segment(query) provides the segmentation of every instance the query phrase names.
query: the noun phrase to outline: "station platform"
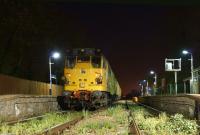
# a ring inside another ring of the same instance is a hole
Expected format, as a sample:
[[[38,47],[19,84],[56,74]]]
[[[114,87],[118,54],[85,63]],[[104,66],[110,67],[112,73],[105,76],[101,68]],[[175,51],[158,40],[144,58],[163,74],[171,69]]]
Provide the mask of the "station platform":
[[[20,95],[0,95],[0,120],[9,122],[10,121],[18,120],[31,117],[34,116],[42,115],[43,114],[49,112],[57,111],[59,108],[56,97],[45,95],[24,95],[18,94]]]
[[[148,105],[162,111],[164,111],[170,114],[174,114],[178,113],[182,114],[186,117],[191,118],[195,118],[199,120],[200,120],[200,94],[182,94],[178,95],[172,95],[148,96],[138,97],[137,101],[146,105]],[[133,100],[135,100],[134,97]]]

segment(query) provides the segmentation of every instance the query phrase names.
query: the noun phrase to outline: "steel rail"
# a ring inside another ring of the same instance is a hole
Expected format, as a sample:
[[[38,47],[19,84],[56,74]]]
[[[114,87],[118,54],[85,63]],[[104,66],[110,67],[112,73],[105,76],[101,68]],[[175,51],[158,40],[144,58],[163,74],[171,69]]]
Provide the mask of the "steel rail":
[[[63,133],[64,130],[71,127],[77,123],[77,122],[81,121],[84,117],[82,116],[80,117],[79,117],[71,121],[57,125],[48,129],[47,129],[41,133],[37,134],[38,135],[58,135],[62,133]]]
[[[81,117],[78,117],[75,119],[71,121],[60,124],[45,130],[38,134],[36,135],[58,135],[62,133],[63,133],[64,130],[67,129],[71,128],[73,126],[80,121],[84,119],[84,116],[79,116]],[[102,108],[101,108],[91,113],[91,115],[93,115],[100,112],[105,110],[106,109],[108,108],[106,107]]]
[[[132,112],[129,108],[129,104],[127,103],[127,99],[125,104],[126,108],[127,112],[128,110],[128,114],[129,128],[129,135],[141,135],[140,131],[136,123]]]

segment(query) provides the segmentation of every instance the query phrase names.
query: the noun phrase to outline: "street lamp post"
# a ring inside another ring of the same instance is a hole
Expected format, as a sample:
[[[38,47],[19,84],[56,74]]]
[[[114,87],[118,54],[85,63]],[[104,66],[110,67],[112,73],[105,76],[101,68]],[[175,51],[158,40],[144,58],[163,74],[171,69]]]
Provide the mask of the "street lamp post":
[[[144,85],[146,82],[146,87],[143,94],[145,97],[148,93],[148,86],[149,88],[148,84],[148,80],[143,80]]]
[[[193,72],[194,68],[193,63],[193,57],[192,53],[186,50],[184,50],[181,52],[185,55],[190,54],[191,56],[191,60],[190,58],[191,64],[191,93],[194,93],[193,88],[194,75]]]
[[[144,94],[143,90],[144,88],[142,83],[139,83],[139,86],[141,86],[141,96],[145,96],[144,95],[143,92]]]
[[[155,75],[154,78],[155,79],[154,84],[156,90],[157,86],[157,75],[155,71],[151,70],[150,73],[151,75]],[[155,91],[153,91],[153,95],[155,95]]]
[[[49,74],[50,84],[49,95],[52,95],[52,78],[55,78],[53,77],[52,76],[52,72],[51,65],[55,63],[53,63],[51,62],[52,58],[54,59],[58,59],[60,56],[61,55],[57,52],[53,52],[55,53],[51,53],[53,54],[49,56]]]

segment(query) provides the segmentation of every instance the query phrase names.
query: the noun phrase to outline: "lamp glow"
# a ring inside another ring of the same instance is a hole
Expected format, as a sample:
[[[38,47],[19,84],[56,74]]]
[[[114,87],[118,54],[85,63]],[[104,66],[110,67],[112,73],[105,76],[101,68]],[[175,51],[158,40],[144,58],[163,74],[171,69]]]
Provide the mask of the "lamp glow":
[[[60,57],[60,53],[56,52],[54,52],[52,56],[54,59],[58,59]]]
[[[156,73],[152,70],[151,69],[150,74],[154,75],[152,74],[154,74]]]
[[[190,53],[186,50],[183,50],[182,53],[185,55]]]

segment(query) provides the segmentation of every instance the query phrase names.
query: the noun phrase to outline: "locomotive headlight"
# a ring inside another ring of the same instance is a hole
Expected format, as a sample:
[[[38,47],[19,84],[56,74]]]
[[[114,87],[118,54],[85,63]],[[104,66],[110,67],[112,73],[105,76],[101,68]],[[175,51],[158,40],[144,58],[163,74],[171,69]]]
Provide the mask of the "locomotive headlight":
[[[69,73],[65,73],[66,76],[70,77],[72,75]]]
[[[69,80],[65,75],[64,80],[64,84],[68,85],[69,84]]]
[[[96,83],[98,84],[102,84],[103,77],[101,75],[95,79]]]

